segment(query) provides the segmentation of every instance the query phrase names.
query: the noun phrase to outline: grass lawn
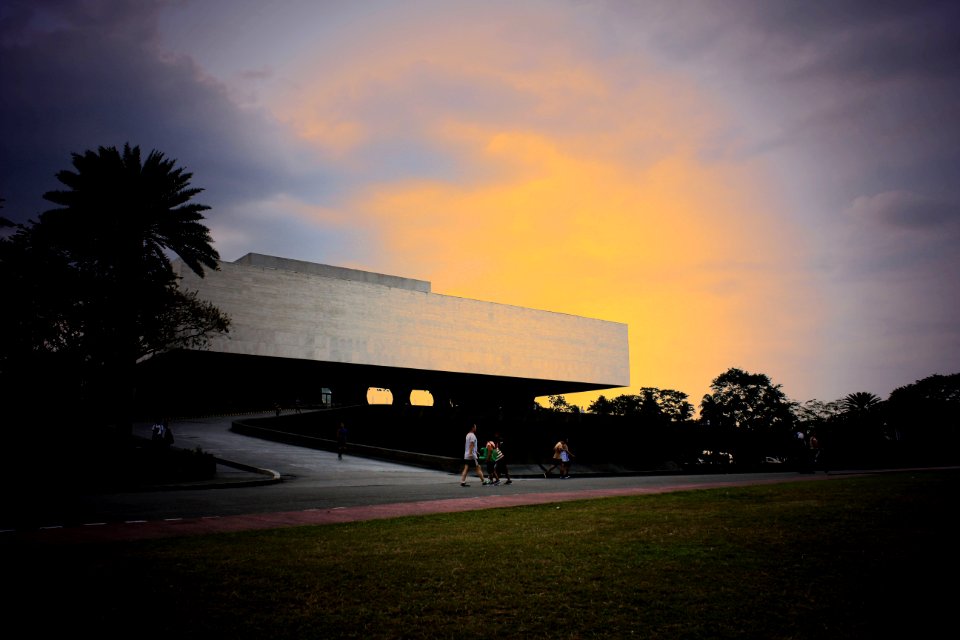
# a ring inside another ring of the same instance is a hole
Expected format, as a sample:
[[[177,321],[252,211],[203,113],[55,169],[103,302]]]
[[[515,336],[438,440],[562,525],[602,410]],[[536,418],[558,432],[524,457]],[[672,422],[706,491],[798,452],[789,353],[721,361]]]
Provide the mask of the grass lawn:
[[[922,637],[950,624],[957,599],[956,509],[960,472],[931,471],[587,501],[313,527],[123,543],[72,545],[2,545],[5,589],[3,619],[7,630],[23,625],[25,638],[67,631],[104,637],[243,638],[710,638],[841,638]]]

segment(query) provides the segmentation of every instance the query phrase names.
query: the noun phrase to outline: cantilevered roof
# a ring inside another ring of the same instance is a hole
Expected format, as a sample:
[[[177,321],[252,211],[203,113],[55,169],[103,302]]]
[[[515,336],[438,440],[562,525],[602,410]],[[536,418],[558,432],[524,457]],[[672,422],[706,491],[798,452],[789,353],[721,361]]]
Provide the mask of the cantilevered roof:
[[[250,253],[234,262],[225,262],[201,279],[179,262],[176,267],[184,289],[197,291],[199,297],[216,305],[231,318],[230,334],[214,338],[209,350],[217,352],[436,373],[465,374],[532,381],[549,381],[549,394],[629,386],[628,328],[626,324],[432,293],[430,282]]]

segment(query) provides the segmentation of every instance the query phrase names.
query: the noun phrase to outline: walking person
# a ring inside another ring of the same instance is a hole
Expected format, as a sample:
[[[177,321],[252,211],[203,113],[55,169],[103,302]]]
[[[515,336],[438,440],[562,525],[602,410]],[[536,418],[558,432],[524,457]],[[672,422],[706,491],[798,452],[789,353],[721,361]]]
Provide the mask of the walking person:
[[[562,446],[560,453],[561,459],[561,479],[566,479],[570,477],[570,466],[572,461],[573,455],[569,448],[568,444],[565,439],[561,440]]]
[[[544,472],[544,477],[548,478],[551,472],[555,469],[560,468],[562,476],[563,465],[562,456],[561,454],[565,445],[565,439],[561,439],[553,446],[552,466]]]
[[[810,453],[810,466],[811,472],[815,473],[817,469],[822,468],[825,473],[828,473],[828,470],[822,442],[816,431],[813,431],[809,439]]]
[[[496,449],[498,453],[498,457],[495,463],[495,471],[496,469],[498,479],[502,476],[506,476],[506,485],[512,484],[512,480],[509,471],[505,458],[505,454],[503,450],[503,440],[499,432],[495,432],[493,440],[495,443]]]
[[[151,432],[151,440],[154,445],[157,446],[161,445],[163,441],[164,431],[164,426],[162,422],[158,420],[152,425]]]
[[[346,447],[347,439],[347,429],[344,423],[340,421],[339,427],[336,434],[337,442],[338,459],[341,460]]]
[[[492,439],[487,442],[485,448],[480,450],[485,453],[487,472],[487,477],[493,485],[500,485],[500,478],[497,467],[497,463],[502,456],[498,448],[498,443]]]
[[[465,438],[464,464],[461,476],[461,487],[467,487],[470,485],[466,483],[466,477],[471,466],[473,466],[483,485],[487,483],[480,466],[479,460],[478,441],[476,435],[476,424],[472,424]]]
[[[172,430],[170,428],[168,419],[165,419],[154,424],[152,428],[152,441],[155,445],[163,447],[170,447],[174,442],[174,438]]]
[[[806,434],[799,428],[794,435],[794,450],[791,452],[797,468],[798,472],[803,473],[807,473],[812,472],[811,458]]]

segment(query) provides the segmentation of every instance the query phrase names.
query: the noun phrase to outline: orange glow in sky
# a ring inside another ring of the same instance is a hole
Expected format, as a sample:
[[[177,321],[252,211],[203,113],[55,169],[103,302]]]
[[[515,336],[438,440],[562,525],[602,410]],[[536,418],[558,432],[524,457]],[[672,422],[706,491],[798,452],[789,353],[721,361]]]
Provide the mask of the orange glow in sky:
[[[419,181],[387,185],[355,205],[379,232],[385,254],[400,266],[431,279],[437,292],[624,322],[629,325],[632,385],[682,389],[696,401],[711,379],[736,362],[749,361],[754,344],[767,350],[787,332],[805,330],[798,318],[813,311],[808,292],[790,286],[786,257],[793,252],[782,230],[765,229],[761,207],[748,180],[734,169],[705,166],[686,156],[669,157],[643,169],[585,160],[536,135],[493,133],[488,144],[477,147],[478,158],[497,165],[518,164],[517,179],[467,186]],[[571,402],[588,403],[596,394],[570,397]],[[606,395],[632,392],[625,388]]]
[[[604,392],[610,397],[648,386],[683,390],[696,405],[712,379],[731,366],[762,367],[759,356],[777,348],[789,359],[792,342],[782,340],[784,333],[807,333],[818,308],[809,287],[790,268],[804,250],[799,231],[768,223],[770,209],[777,206],[775,185],[755,166],[706,157],[700,152],[725,124],[722,115],[690,87],[660,76],[627,86],[582,64],[565,71],[564,61],[541,57],[524,72],[499,73],[496,61],[475,54],[468,41],[434,56],[421,42],[380,57],[369,51],[319,88],[299,91],[279,102],[275,110],[307,141],[346,164],[359,163],[370,141],[414,132],[423,148],[437,150],[454,170],[444,176],[387,179],[353,190],[341,205],[342,220],[362,227],[375,246],[376,263],[358,266],[432,281],[434,292],[623,322],[629,325],[632,387]],[[409,99],[409,93],[454,80],[482,87],[484,95],[502,93],[506,102],[520,103],[520,113],[472,113]],[[586,406],[597,394],[570,395],[569,401]],[[317,220],[330,221],[330,211],[317,211]],[[809,349],[809,335],[794,343]]]
[[[47,208],[42,197],[73,152],[126,142],[160,150],[193,172],[217,251],[228,262],[252,252],[429,280],[437,293],[618,321],[629,325],[631,386],[604,395],[634,392],[645,386],[682,391],[697,405],[715,378],[732,367],[768,375],[792,400],[828,402],[862,390],[883,396],[934,373],[951,375],[959,360],[960,207],[956,64],[952,64],[960,18],[957,2],[722,2],[535,0],[433,0],[342,2],[206,0],[202,2],[124,3],[124,11],[104,11],[105,2],[16,3],[16,19],[3,21],[0,116],[4,216],[21,223]]]

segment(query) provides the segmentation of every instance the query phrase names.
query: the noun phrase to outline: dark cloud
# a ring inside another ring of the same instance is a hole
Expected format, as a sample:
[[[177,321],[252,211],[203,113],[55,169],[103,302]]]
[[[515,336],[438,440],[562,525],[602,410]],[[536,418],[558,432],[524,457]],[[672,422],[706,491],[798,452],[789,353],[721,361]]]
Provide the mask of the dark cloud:
[[[52,32],[68,30],[82,33],[91,38],[123,38],[142,43],[153,41],[156,36],[157,15],[162,8],[172,3],[168,0],[8,0],[0,11],[0,40],[4,45],[29,43],[36,38]]]
[[[754,24],[756,28],[796,50],[804,50],[807,60],[798,67],[798,74],[814,77],[830,76],[851,81],[889,81],[896,78],[957,77],[960,72],[957,60],[960,55],[960,40],[957,36],[960,19],[960,5],[954,2],[872,2],[843,1],[819,3],[760,3],[755,5]]]
[[[825,72],[863,76],[883,76],[922,73],[956,75],[960,70],[955,63],[960,44],[956,37],[960,6],[953,0],[831,0],[827,2],[810,2],[806,0],[726,0],[721,7],[711,0],[679,3],[666,2],[658,3],[610,2],[617,10],[647,25],[660,49],[678,60],[700,60],[718,55],[737,57],[744,65],[744,72],[750,74],[759,69],[805,69],[814,74]]]
[[[742,150],[761,155],[792,153],[823,171],[812,173],[820,191],[828,189],[838,197],[837,205],[846,207],[855,196],[895,190],[915,191],[932,198],[958,199],[956,176],[960,170],[960,123],[955,116],[960,100],[960,4],[951,1],[863,0],[834,0],[830,2],[735,0],[724,4],[724,11],[711,10],[708,2],[662,17],[660,33],[698,36],[687,52],[691,59],[674,55],[705,82],[726,93],[732,107],[749,115],[749,125],[740,129]],[[667,51],[674,53],[683,46],[675,44]]]
[[[908,192],[898,191],[882,193],[871,197],[863,196],[856,198],[849,212],[857,219],[870,224],[878,224],[905,229],[925,229],[942,230],[960,223],[960,203],[935,199]]]
[[[232,102],[225,88],[202,73],[189,58],[166,56],[154,46],[156,3],[123,2],[40,4],[33,12],[21,2],[3,17],[0,77],[0,135],[5,142],[0,149],[0,196],[7,198],[5,215],[19,221],[34,217],[47,208],[41,194],[58,186],[54,173],[70,166],[70,154],[102,146],[138,145],[145,150],[158,149],[194,173],[193,185],[206,189],[199,200],[216,208],[247,199],[263,199],[285,188],[301,174],[296,151],[281,152],[287,134],[263,113],[242,109]]]

